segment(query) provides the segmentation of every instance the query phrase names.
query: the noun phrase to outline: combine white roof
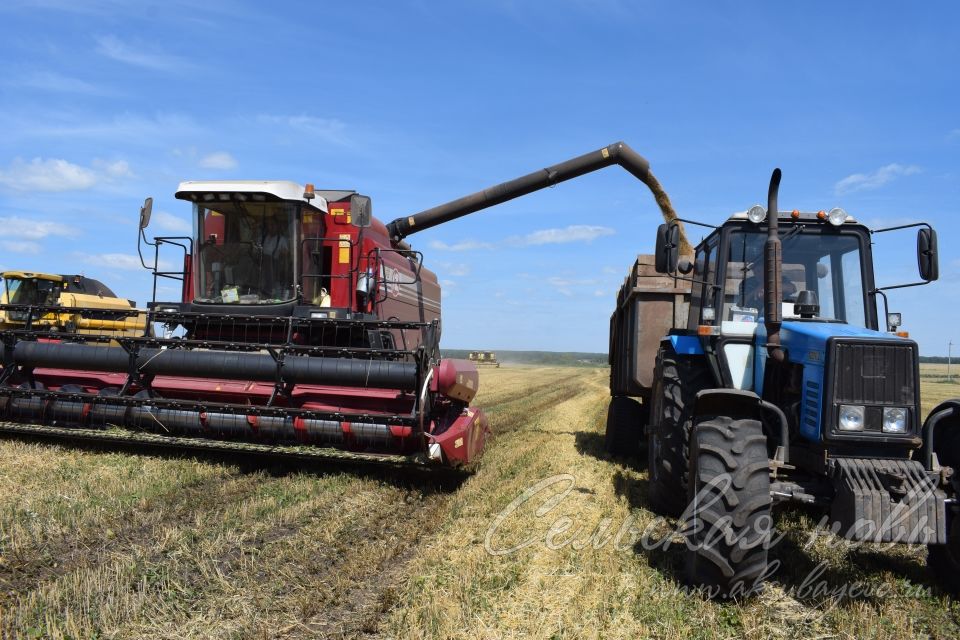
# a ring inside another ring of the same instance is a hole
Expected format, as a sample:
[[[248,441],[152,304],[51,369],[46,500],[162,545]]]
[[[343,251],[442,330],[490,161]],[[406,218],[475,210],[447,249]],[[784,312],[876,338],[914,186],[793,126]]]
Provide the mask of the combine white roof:
[[[268,196],[270,200],[282,200],[303,202],[324,212],[328,211],[327,200],[318,194],[311,201],[304,198],[305,186],[289,181],[225,180],[227,181],[187,181],[181,182],[175,195],[179,199],[202,202],[202,194],[229,194],[233,193],[254,194],[262,194]]]

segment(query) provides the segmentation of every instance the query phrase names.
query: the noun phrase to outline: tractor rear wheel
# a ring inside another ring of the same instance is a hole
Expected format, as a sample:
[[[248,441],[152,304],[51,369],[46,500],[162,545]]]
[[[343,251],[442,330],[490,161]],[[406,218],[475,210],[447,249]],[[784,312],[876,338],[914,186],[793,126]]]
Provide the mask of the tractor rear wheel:
[[[943,588],[953,594],[960,594],[960,515],[954,513],[948,534],[947,545],[928,545],[928,552],[927,565],[929,569],[939,581]]]
[[[679,356],[670,349],[660,349],[655,370],[655,382],[648,435],[648,500],[652,510],[663,515],[678,517],[686,505],[686,484],[689,434],[691,422],[688,413],[697,392],[710,386],[709,374],[704,368]]]
[[[634,456],[640,454],[645,418],[645,407],[632,398],[621,396],[615,396],[610,399],[607,417],[605,437],[605,447],[607,452],[615,456]]]
[[[696,423],[691,434],[690,480],[688,489],[690,520],[685,527],[689,533],[687,557],[689,579],[693,585],[705,587],[712,596],[723,598],[748,596],[756,592],[768,566],[767,557],[772,531],[770,484],[767,446],[761,423],[757,420],[717,417]]]

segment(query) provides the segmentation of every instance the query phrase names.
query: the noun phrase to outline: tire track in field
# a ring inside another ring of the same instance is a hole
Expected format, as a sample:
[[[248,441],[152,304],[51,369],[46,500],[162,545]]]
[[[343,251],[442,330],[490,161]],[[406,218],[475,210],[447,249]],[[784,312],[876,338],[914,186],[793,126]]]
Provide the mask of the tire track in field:
[[[36,624],[43,609],[59,613],[42,624],[52,638],[77,630],[115,637],[196,637],[235,636],[349,637],[378,632],[383,613],[394,604],[395,595],[410,578],[406,567],[423,552],[420,546],[434,540],[456,493],[441,492],[420,481],[383,482],[369,476],[353,477],[348,472],[292,481],[305,494],[279,510],[265,514],[246,513],[238,504],[255,501],[258,489],[282,489],[289,480],[256,474],[215,477],[156,496],[147,510],[130,509],[114,527],[118,533],[105,541],[98,531],[79,532],[76,542],[61,541],[54,550],[62,559],[55,568],[38,561],[20,566],[17,596],[8,602],[0,598],[5,626],[13,632],[21,622]],[[548,381],[526,386],[518,382],[480,403],[490,409],[492,427],[501,434],[516,431],[537,418],[540,411],[577,395],[589,386],[582,372],[559,376],[547,371]]]
[[[55,542],[21,548],[8,556],[0,567],[0,605],[12,594],[23,594],[34,590],[38,585],[89,565],[117,550],[143,539],[151,539],[158,528],[177,522],[184,522],[200,508],[223,509],[229,501],[244,497],[254,490],[257,478],[253,476],[225,476],[214,475],[187,485],[181,485],[146,501],[146,508],[134,507],[118,515],[114,530],[81,530],[75,538],[62,538]]]
[[[329,638],[378,637],[386,614],[396,602],[397,595],[411,578],[408,568],[418,559],[419,548],[416,543],[410,546],[409,550],[389,563],[384,563],[379,572],[369,575],[344,592],[338,604],[311,619],[288,629],[292,637],[322,637]],[[524,426],[537,422],[544,410],[593,391],[597,388],[582,371],[546,383],[518,390],[495,403],[488,403],[494,418],[490,421],[501,434],[522,431]],[[449,504],[455,496],[447,495],[432,521],[429,529],[420,529],[417,541],[436,543],[437,537],[445,523]],[[522,417],[514,420],[509,409],[514,410],[524,401]],[[509,421],[510,425],[498,424],[497,415]],[[457,553],[456,548],[449,548],[448,553]],[[423,597],[433,597],[429,593]]]

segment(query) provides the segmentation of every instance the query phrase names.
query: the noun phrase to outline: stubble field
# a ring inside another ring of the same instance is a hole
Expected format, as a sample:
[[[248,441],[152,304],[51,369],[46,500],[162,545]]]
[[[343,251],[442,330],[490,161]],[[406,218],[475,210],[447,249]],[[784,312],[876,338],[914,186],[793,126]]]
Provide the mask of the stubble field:
[[[762,596],[743,602],[715,603],[682,589],[683,550],[674,523],[647,510],[645,465],[638,460],[613,460],[603,453],[607,370],[592,368],[507,367],[483,370],[479,405],[487,409],[496,435],[477,471],[464,479],[382,471],[258,468],[212,459],[175,458],[88,450],[14,440],[0,440],[0,638],[298,638],[321,637],[473,638],[817,637],[848,638],[959,637],[960,606],[938,589],[924,567],[925,548],[852,546],[813,531],[818,514],[797,509],[779,513],[776,524],[783,537],[771,554],[781,567]],[[925,369],[924,412],[945,397],[960,396],[960,385]]]

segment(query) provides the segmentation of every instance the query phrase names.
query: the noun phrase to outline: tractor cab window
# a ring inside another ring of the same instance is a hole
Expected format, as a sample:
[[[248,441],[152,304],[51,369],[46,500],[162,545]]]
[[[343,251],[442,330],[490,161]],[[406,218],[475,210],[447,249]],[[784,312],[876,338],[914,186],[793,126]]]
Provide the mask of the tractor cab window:
[[[295,239],[294,226],[298,205],[281,202],[254,202],[235,199],[225,202],[207,202],[195,205],[199,225],[197,277],[197,302],[224,304],[273,304],[291,300],[296,297],[295,280]]]
[[[781,292],[784,318],[796,317],[793,307],[799,293],[805,290],[816,294],[819,304],[818,317],[843,321],[858,326],[866,326],[866,321],[860,239],[858,235],[848,234],[832,235],[799,231],[789,227],[781,232],[783,245]],[[763,314],[763,251],[766,235],[760,231],[735,231],[730,234],[724,290],[723,319],[756,322]]]

